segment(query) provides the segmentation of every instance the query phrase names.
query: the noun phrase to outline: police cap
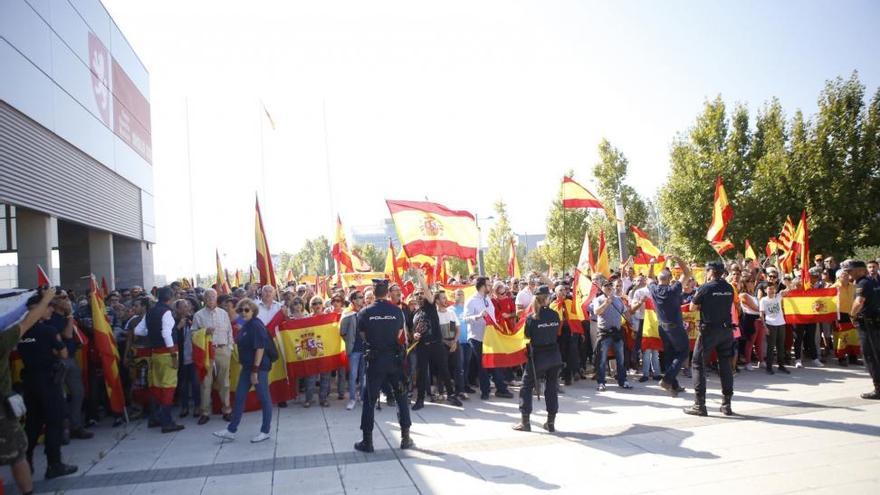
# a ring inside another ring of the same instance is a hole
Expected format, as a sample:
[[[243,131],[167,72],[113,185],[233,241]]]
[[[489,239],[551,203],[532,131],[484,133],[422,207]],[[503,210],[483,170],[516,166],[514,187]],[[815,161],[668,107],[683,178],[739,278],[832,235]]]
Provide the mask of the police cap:
[[[551,293],[549,287],[546,285],[542,285],[537,288],[537,289],[534,295],[537,296],[549,296]]]
[[[718,272],[724,272],[725,268],[723,263],[718,261],[711,261],[706,263],[706,269],[711,271]]]

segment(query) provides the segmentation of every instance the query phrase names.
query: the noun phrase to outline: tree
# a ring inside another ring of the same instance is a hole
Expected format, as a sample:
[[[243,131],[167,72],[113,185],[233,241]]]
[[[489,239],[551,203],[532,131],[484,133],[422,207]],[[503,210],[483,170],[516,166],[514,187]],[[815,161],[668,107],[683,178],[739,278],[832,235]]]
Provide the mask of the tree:
[[[330,254],[330,245],[328,240],[324,235],[317,238],[307,240],[302,248],[291,257],[289,269],[293,270],[294,275],[298,277],[304,274],[313,275],[325,276],[334,272],[334,268],[333,261]],[[325,269],[329,266],[329,272]],[[305,272],[302,271],[305,266]]]
[[[488,235],[487,244],[487,250],[484,257],[485,271],[486,275],[498,275],[505,276],[507,272],[510,242],[514,235],[511,228],[509,219],[504,201],[498,200],[494,205],[495,214],[496,220]],[[518,261],[522,267],[522,259],[518,253]]]
[[[384,269],[386,254],[387,249],[378,249],[372,244],[355,245],[352,250],[368,264],[369,264],[373,271],[383,271]]]
[[[525,258],[525,263],[524,272],[535,271],[542,273],[546,273],[550,265],[547,260],[547,245],[543,245],[528,252]]]

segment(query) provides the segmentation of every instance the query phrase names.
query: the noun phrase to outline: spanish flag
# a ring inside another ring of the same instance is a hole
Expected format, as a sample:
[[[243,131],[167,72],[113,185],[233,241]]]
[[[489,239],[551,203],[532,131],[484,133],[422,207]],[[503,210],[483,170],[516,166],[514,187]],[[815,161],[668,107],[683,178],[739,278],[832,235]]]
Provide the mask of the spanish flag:
[[[354,273],[345,273],[341,274],[342,286],[344,290],[351,286],[355,286],[358,290],[362,290],[367,287],[372,286],[372,279],[382,279],[386,275],[382,272],[356,272]]]
[[[230,294],[230,289],[224,275],[225,273],[222,267],[221,262],[219,255],[219,250],[215,249],[216,265],[216,283],[217,289],[220,294]]]
[[[633,266],[635,273],[647,276],[650,268],[650,261],[652,257],[645,253],[642,252],[633,257]],[[666,260],[663,256],[655,257],[655,264],[654,275],[658,274],[663,268],[665,266]]]
[[[775,237],[770,237],[765,247],[765,253],[768,258],[778,253],[779,247],[779,240]]]
[[[654,350],[663,351],[663,342],[660,333],[660,324],[655,305],[650,297],[645,300],[642,333],[642,342],[641,346],[642,350]]]
[[[577,265],[575,268],[572,290],[575,300],[575,309],[578,319],[585,320],[587,313],[583,308],[592,284],[590,276],[593,272],[593,267],[594,263],[592,249],[589,237],[589,232],[587,229]]]
[[[476,295],[476,287],[472,284],[464,285],[441,283],[440,286],[447,293],[447,297],[450,301],[454,301],[454,293],[459,289],[463,290],[463,294],[465,305],[475,293]]]
[[[584,330],[582,322],[583,318],[581,317],[576,305],[575,301],[565,298],[561,304],[558,299],[554,299],[550,304],[549,307],[557,313],[561,322],[569,324],[569,328],[572,334],[584,335]]]
[[[689,343],[689,350],[693,351],[695,346],[696,341],[699,336],[699,311],[690,311],[690,304],[683,304],[681,308],[684,326],[688,335]]]
[[[609,262],[609,258],[606,246],[604,231],[600,231],[599,245],[595,264],[593,268],[594,273],[600,274],[607,278],[610,277],[611,273]]]
[[[638,248],[650,257],[656,257],[659,259],[661,252],[650,240],[647,234],[635,226],[631,226],[631,229],[635,236],[635,240]]]
[[[734,246],[729,240],[724,238],[727,225],[733,217],[733,209],[729,203],[722,179],[719,175],[716,179],[713,206],[712,221],[708,230],[706,237],[719,256]]]
[[[260,279],[260,286],[269,285],[273,287],[277,287],[274,269],[263,223],[258,199],[257,197],[256,202],[255,233],[256,251],[256,258]]]
[[[588,208],[605,210],[603,204],[598,200],[596,196],[591,193],[585,188],[570,177],[566,176],[562,182],[562,202],[563,208]]]
[[[396,228],[403,250],[410,259],[420,254],[432,257],[443,255],[475,260],[477,255],[478,231],[474,216],[466,211],[455,211],[435,203],[412,201],[400,201],[386,200],[387,204]]]
[[[807,289],[790,291],[783,296],[782,305],[786,323],[791,324],[831,323],[837,321],[838,305],[838,288],[823,288],[821,289]]]
[[[805,209],[802,213],[801,218],[795,233],[792,245],[795,252],[800,256],[801,262],[801,278],[804,289],[811,289],[811,282],[809,274],[810,267],[809,252],[809,233],[806,213]]]
[[[397,258],[392,240],[389,237],[389,244],[386,256],[385,270],[384,273],[385,277],[402,288],[403,284],[402,279],[402,270],[398,267]]]
[[[105,382],[105,386],[110,408],[115,413],[122,413],[125,407],[125,399],[118,366],[119,356],[113,332],[107,319],[103,300],[97,297],[98,290],[94,275],[91,279],[90,303],[94,330],[94,344],[100,358]]]
[[[757,255],[750,244],[749,240],[747,238],[745,241],[745,248],[744,258],[747,260],[758,261]]]
[[[525,337],[525,323],[528,311],[517,324],[512,334],[505,334],[488,314],[485,318],[486,326],[483,343],[482,366],[486,368],[502,368],[518,366],[527,361],[526,349],[527,341]]]
[[[101,298],[102,300],[107,298],[109,295],[110,291],[105,277],[103,275],[101,278],[101,289],[102,287]]]
[[[234,279],[234,286],[237,287],[242,287],[242,274],[240,269],[236,269]]]
[[[195,331],[191,333],[192,345],[192,355],[193,363],[197,373],[200,383],[203,382],[208,373],[212,373],[212,363],[215,355],[215,351],[212,344],[212,335],[207,335],[207,330],[203,328]]]
[[[18,351],[14,349],[10,352],[9,359],[9,365],[12,382],[14,384],[22,383],[22,374],[24,366],[22,358]]]
[[[336,370],[347,365],[347,357],[344,343],[340,335],[339,323],[340,315],[336,313],[329,313],[296,320],[288,320],[282,323],[280,327],[281,339],[287,366],[288,375],[295,378],[303,377]]]
[[[509,277],[520,278],[521,274],[517,258],[516,249],[515,239],[511,237],[509,245],[509,256],[507,269]]]
[[[339,273],[349,273],[357,271],[369,271],[372,269],[365,262],[352,251],[349,248],[342,223],[341,218],[337,215],[336,235],[334,243],[331,250],[332,257],[338,264]]]

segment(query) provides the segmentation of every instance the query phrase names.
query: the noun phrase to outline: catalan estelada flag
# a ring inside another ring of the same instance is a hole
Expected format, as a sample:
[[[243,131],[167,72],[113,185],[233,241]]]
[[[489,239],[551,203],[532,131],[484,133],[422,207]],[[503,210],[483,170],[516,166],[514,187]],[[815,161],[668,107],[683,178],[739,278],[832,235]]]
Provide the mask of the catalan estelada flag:
[[[527,361],[526,349],[527,341],[525,337],[525,314],[515,326],[514,332],[506,335],[489,315],[485,316],[486,325],[483,343],[482,366],[486,368],[501,368],[519,366]]]
[[[98,353],[103,371],[105,386],[110,408],[115,413],[122,414],[125,407],[125,399],[118,366],[119,357],[113,332],[107,319],[103,300],[97,297],[99,290],[93,275],[91,280],[90,303],[94,330],[93,339],[94,346]]]
[[[648,235],[637,227],[633,225],[631,229],[634,234],[637,247],[644,253],[652,257],[661,257],[661,251],[652,243],[648,237]]]
[[[591,193],[584,187],[575,181],[571,177],[565,176],[562,182],[562,202],[563,208],[588,208],[605,210],[603,204],[599,201],[597,197]]]
[[[822,288],[815,289],[791,290],[782,297],[782,305],[786,323],[791,324],[801,324],[828,323],[837,321],[838,311],[838,288]]]
[[[386,200],[387,204],[396,228],[403,250],[410,259],[418,255],[433,257],[442,255],[474,260],[477,256],[478,232],[475,218],[470,212],[452,210],[440,204],[427,202]]]
[[[191,333],[192,345],[192,355],[193,363],[199,379],[199,382],[203,382],[208,373],[212,373],[212,363],[215,355],[215,351],[212,345],[212,336],[207,334],[207,329],[199,329]]]
[[[642,350],[654,350],[663,351],[663,342],[660,333],[660,328],[659,319],[656,312],[656,308],[651,298],[647,298],[645,302],[642,332],[642,342],[641,346]]]
[[[260,286],[269,285],[277,287],[274,269],[263,223],[258,199],[257,197],[256,202],[255,231],[256,257],[257,267],[260,279]]]
[[[719,175],[716,179],[711,223],[707,232],[706,239],[720,256],[729,249],[733,248],[733,244],[729,240],[724,237],[727,225],[733,217],[733,209],[729,203],[722,179]]]
[[[347,357],[344,342],[340,336],[339,323],[340,315],[336,313],[329,313],[296,320],[288,320],[282,323],[280,327],[281,340],[289,376],[294,378],[303,377],[336,370],[347,365]]]

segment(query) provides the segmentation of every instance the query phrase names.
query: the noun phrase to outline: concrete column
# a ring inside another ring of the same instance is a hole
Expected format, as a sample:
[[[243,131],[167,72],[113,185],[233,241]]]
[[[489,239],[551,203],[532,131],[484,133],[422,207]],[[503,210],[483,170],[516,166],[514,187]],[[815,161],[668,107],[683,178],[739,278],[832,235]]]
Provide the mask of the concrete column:
[[[89,245],[89,256],[91,271],[95,276],[98,283],[105,277],[109,289],[113,291],[116,287],[115,282],[115,270],[113,240],[113,235],[109,232],[92,229],[88,229]]]
[[[149,243],[120,236],[114,236],[113,242],[116,283],[119,288],[129,288],[136,285],[148,290],[153,286],[153,270],[152,247]]]
[[[60,220],[58,220],[58,240],[61,286],[81,291],[89,290],[89,283],[88,276],[92,271],[90,262],[89,235],[89,229],[81,225]]]
[[[18,269],[18,287],[25,288],[34,288],[37,284],[37,264],[41,265],[47,273],[51,273],[51,254],[52,244],[51,220],[49,215],[22,208],[16,208],[16,225]]]

